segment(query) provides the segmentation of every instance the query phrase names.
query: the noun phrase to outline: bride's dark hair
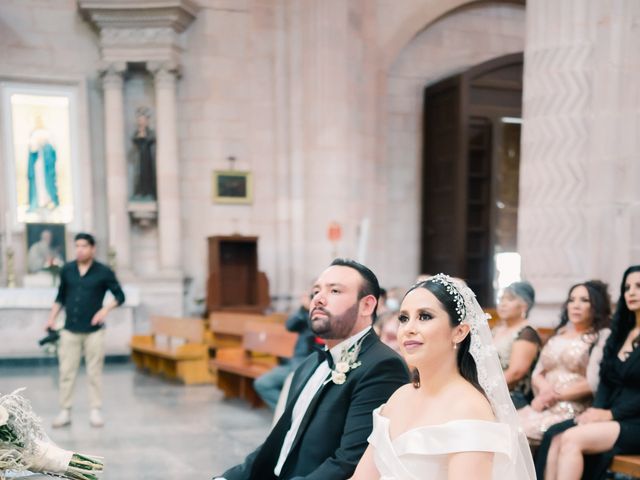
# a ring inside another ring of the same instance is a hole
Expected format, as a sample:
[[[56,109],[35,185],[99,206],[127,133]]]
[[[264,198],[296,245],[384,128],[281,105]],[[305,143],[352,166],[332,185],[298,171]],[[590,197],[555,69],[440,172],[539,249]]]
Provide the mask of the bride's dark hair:
[[[449,322],[452,329],[459,324],[459,316],[456,310],[456,304],[454,296],[448,292],[445,286],[440,283],[427,280],[418,283],[413,286],[406,292],[405,296],[417,288],[423,288],[431,292],[442,305],[449,316]],[[476,364],[474,359],[469,350],[471,342],[471,331],[466,336],[463,341],[458,344],[457,353],[457,363],[458,369],[463,378],[470,383],[484,395],[486,395],[479,383]],[[418,388],[420,384],[419,372],[415,368],[412,372],[412,382],[415,388]]]

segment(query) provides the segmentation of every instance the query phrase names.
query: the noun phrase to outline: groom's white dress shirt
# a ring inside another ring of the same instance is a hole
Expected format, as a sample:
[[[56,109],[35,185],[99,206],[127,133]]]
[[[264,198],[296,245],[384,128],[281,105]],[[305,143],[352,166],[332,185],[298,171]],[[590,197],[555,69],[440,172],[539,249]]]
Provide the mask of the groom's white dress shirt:
[[[321,387],[331,374],[331,370],[326,359],[320,363],[311,377],[310,377],[297,400],[293,408],[291,425],[285,437],[277,463],[274,469],[274,475],[279,476],[286,459],[290,452],[294,439],[295,439],[305,414],[312,400]],[[335,364],[339,361],[343,349],[349,349],[372,328],[369,326],[330,349],[331,354]]]

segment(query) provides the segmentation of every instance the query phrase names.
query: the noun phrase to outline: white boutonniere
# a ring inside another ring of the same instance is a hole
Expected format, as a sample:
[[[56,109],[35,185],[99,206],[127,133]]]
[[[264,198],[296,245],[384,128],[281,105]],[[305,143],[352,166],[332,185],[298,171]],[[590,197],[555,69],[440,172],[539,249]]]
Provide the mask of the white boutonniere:
[[[325,381],[325,385],[330,381],[338,385],[345,383],[347,373],[361,365],[361,361],[358,361],[358,356],[364,336],[353,345],[350,348],[342,350],[339,360],[331,371],[331,377]]]

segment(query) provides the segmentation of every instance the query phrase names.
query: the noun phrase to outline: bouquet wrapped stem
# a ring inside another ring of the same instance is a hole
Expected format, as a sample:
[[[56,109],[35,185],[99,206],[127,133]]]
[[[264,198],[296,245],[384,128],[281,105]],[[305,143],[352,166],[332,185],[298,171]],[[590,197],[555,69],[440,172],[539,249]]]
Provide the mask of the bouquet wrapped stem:
[[[103,471],[103,462],[101,458],[72,452],[61,448],[54,444],[46,435],[41,427],[40,419],[34,414],[28,401],[19,394],[20,389],[8,395],[0,396],[0,478],[3,478],[3,473],[7,471],[28,471],[46,474],[73,480],[99,480],[99,474]]]

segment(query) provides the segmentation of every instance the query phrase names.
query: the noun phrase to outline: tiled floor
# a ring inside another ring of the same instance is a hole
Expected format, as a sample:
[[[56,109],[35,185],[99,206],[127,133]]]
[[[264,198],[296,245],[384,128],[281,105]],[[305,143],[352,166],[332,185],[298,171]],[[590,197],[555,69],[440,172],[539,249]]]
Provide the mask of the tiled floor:
[[[104,414],[106,425],[101,429],[91,428],[88,422],[88,408],[86,378],[82,371],[76,386],[76,400],[71,427],[53,430],[50,425],[58,410],[57,397],[57,367],[0,367],[0,393],[6,393],[20,387],[27,387],[25,394],[31,401],[35,411],[42,417],[45,428],[51,438],[61,447],[81,452],[104,456],[106,464],[103,480],[164,479],[208,479],[240,461],[266,437],[271,423],[271,413],[266,409],[251,410],[244,402],[223,400],[221,392],[213,386],[185,386],[136,372],[132,365],[106,365],[104,376]]]

